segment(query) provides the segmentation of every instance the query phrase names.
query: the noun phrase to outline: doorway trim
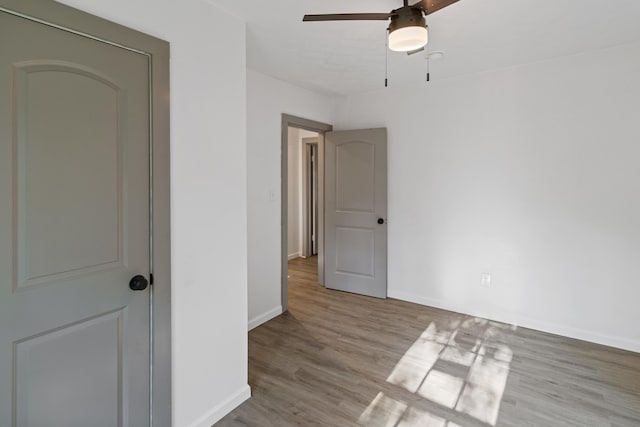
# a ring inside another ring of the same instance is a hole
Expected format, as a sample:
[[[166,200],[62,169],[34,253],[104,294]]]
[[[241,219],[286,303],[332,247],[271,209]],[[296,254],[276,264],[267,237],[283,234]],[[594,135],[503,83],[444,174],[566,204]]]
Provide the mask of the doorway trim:
[[[293,127],[320,133],[318,168],[319,173],[318,186],[318,209],[319,213],[318,230],[318,258],[319,282],[323,283],[324,263],[324,240],[323,236],[324,230],[323,212],[324,206],[324,150],[322,145],[323,133],[334,130],[332,125],[283,113],[281,120],[281,303],[283,313],[288,311],[288,250],[287,246],[288,238],[288,128]]]
[[[169,107],[169,43],[159,39],[51,0],[0,0],[0,11],[5,12],[118,47],[148,56],[149,66],[150,94],[149,105],[151,114],[149,126],[150,180],[150,272],[153,276],[153,284],[150,288],[150,389],[150,426],[171,426],[171,311],[170,228]]]

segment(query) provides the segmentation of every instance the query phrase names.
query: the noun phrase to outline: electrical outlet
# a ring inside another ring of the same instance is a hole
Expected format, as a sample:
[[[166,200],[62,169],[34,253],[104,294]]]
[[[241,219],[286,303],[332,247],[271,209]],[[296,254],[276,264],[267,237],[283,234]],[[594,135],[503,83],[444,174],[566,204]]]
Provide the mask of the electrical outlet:
[[[481,273],[481,282],[480,280],[481,286],[487,287],[490,287],[491,285],[491,280],[492,278],[490,273]]]

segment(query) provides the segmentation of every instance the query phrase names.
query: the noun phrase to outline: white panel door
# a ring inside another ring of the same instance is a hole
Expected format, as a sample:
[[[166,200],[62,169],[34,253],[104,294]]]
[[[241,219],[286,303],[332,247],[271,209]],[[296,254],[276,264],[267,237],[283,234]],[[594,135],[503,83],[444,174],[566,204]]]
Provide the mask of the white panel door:
[[[147,56],[0,11],[0,426],[29,427],[82,427],[147,426],[149,422],[149,292],[130,290],[129,281],[135,275],[149,276],[149,62]]]
[[[382,298],[387,297],[387,226],[386,222],[387,206],[386,129],[367,129],[346,131],[326,132],[325,140],[325,286],[329,288]]]

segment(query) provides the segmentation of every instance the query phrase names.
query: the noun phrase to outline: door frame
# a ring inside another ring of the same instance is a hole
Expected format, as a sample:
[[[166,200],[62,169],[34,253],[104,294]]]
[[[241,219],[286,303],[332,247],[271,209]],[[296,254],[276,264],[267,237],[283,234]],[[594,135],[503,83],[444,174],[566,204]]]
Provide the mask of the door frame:
[[[324,248],[323,244],[324,222],[324,151],[323,147],[324,133],[333,130],[332,125],[283,113],[281,117],[281,237],[281,304],[283,313],[288,311],[288,250],[287,246],[288,238],[288,128],[291,127],[303,129],[319,133],[318,166],[318,272],[319,281],[322,285],[324,278]]]
[[[149,64],[150,96],[149,102],[150,112],[149,170],[150,196],[150,273],[154,279],[149,291],[150,309],[150,356],[149,360],[150,380],[150,426],[171,425],[171,320],[170,224],[169,113],[169,43],[164,41],[51,0],[0,0],[0,10],[14,15],[147,56]]]

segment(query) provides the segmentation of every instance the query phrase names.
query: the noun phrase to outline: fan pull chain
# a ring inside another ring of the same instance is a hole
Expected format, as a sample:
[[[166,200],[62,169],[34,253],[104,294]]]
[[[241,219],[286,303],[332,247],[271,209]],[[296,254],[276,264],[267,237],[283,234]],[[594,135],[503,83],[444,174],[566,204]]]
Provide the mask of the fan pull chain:
[[[426,81],[429,82],[430,82],[430,59],[428,55],[427,58],[427,66]]]
[[[425,50],[427,57],[427,66],[426,81],[429,82],[430,82],[430,50],[428,44],[425,46]],[[428,31],[428,25],[426,28],[427,28]]]
[[[388,87],[388,38],[388,28],[385,32],[385,88]]]

